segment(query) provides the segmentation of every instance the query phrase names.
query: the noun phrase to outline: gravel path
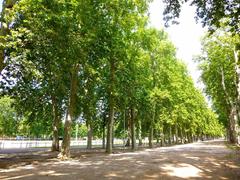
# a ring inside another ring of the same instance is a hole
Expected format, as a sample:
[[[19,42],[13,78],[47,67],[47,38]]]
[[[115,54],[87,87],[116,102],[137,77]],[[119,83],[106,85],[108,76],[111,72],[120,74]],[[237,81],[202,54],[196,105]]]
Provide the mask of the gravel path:
[[[110,155],[105,154],[102,150],[85,151],[76,149],[72,152],[73,158],[67,161],[61,161],[55,158],[58,153],[44,152],[36,152],[21,154],[8,154],[0,155],[0,179],[8,180],[13,179],[64,179],[98,179],[169,179],[233,179],[240,180],[240,157],[239,152],[226,148],[223,141],[215,140],[216,141],[211,141],[165,147],[151,149],[147,149],[134,152],[124,152],[120,150],[116,150],[114,154]]]

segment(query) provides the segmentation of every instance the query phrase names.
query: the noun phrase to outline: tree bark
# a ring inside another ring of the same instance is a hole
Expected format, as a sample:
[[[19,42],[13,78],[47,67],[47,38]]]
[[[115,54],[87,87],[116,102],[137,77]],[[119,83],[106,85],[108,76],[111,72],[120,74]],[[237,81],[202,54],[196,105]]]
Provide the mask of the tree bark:
[[[52,95],[52,103],[53,119],[52,125],[53,131],[53,135],[52,146],[51,150],[54,151],[59,151],[59,128],[60,120],[60,116],[58,112],[58,108],[56,100],[56,97]]]
[[[126,117],[127,123],[126,121],[127,127],[127,140],[125,146],[126,147],[130,147],[131,143],[131,138],[132,140],[131,136],[132,138],[131,131],[131,114],[129,113],[129,109],[127,109],[127,119]]]
[[[169,127],[169,136],[168,141],[169,139],[169,145],[173,144],[172,143],[172,129],[170,124]]]
[[[114,115],[114,105],[115,107],[114,98],[114,94],[115,76],[115,65],[113,59],[110,63],[110,80],[109,97],[109,116],[107,128],[107,145],[106,152],[110,154],[112,153],[113,145],[112,143],[113,133]]]
[[[225,83],[225,80],[224,71],[222,67],[221,69],[222,87],[225,95],[226,101],[230,108],[229,113],[229,141],[234,144],[238,143],[237,133],[238,129],[238,116],[236,104],[238,104],[238,94],[237,97],[237,102],[235,103],[231,98],[228,93]],[[238,87],[238,82],[237,85]],[[236,59],[235,61],[237,61]],[[237,72],[237,69],[236,70]]]
[[[229,126],[229,139],[230,143],[236,144],[238,143],[237,132],[237,118],[238,120],[237,115],[238,117],[237,112],[236,106],[233,105],[231,108],[229,116],[230,121]]]
[[[60,157],[62,159],[66,159],[70,157],[70,149],[71,131],[71,127],[74,116],[74,114],[76,103],[77,84],[77,78],[78,66],[74,66],[71,73],[71,81],[70,92],[69,103],[67,112],[66,117],[64,129],[64,134],[63,139],[61,152]]]
[[[135,115],[134,108],[131,108],[131,134],[132,146],[132,150],[136,150],[136,142],[135,127]]]
[[[142,121],[138,120],[138,124],[137,133],[138,141],[139,139],[139,144],[137,145],[142,146],[143,142],[142,144],[142,131],[141,122]]]
[[[86,124],[87,126],[87,149],[92,149],[92,142],[93,134],[92,123],[90,117],[89,117]]]
[[[109,115],[109,119],[107,127],[107,143],[106,152],[110,154],[112,153],[112,147],[113,149],[112,144],[112,140],[113,130],[114,114],[114,107],[110,107]]]
[[[114,148],[114,139],[115,135],[114,124],[112,127],[112,148]]]
[[[193,139],[193,135],[191,131],[190,132],[190,139],[192,144],[194,140]]]
[[[183,136],[182,127],[180,127],[180,129],[178,130],[180,130],[179,134],[180,136],[181,144],[183,144]]]
[[[239,139],[240,141],[239,135],[239,131],[240,131],[238,123],[239,123],[240,115],[240,61],[239,63],[240,59],[240,44],[236,44],[234,51],[235,66],[236,76],[237,93],[237,104],[236,102],[237,106],[236,110],[237,112],[237,119],[235,119],[235,124],[236,138],[237,138],[235,143],[236,143],[240,144]]]
[[[179,136],[178,135],[178,127],[176,123],[175,126],[175,143],[178,144],[179,143],[178,140]]]
[[[149,148],[153,148],[153,126],[154,125],[150,124],[149,135]]]
[[[106,133],[105,129],[106,125],[106,114],[104,113],[103,119],[102,132],[102,148],[105,149],[106,145],[105,147],[106,142],[105,141],[106,137]]]
[[[165,137],[163,132],[162,131],[161,138],[161,145],[162,147],[165,146]]]
[[[154,131],[153,127],[155,120],[155,109],[156,105],[154,101],[153,110],[153,115],[152,119],[150,123],[149,134],[149,147],[152,148],[153,146],[153,129]],[[154,86],[155,88],[155,85]]]
[[[106,144],[105,140],[106,136],[105,138],[106,135],[105,130],[105,126],[103,126],[102,139],[102,148],[105,149],[105,144]]]

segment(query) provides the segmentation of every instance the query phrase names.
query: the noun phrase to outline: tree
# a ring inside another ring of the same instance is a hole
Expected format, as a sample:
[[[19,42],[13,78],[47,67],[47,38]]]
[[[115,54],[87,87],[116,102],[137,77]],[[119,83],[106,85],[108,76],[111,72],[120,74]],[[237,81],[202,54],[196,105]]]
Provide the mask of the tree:
[[[238,88],[239,84],[238,67],[239,62],[236,57],[236,46],[239,42],[239,36],[237,35],[233,36],[229,33],[223,30],[218,30],[211,36],[206,36],[203,42],[203,55],[198,57],[198,59],[201,63],[200,67],[202,71],[202,79],[206,86],[206,93],[211,96],[213,103],[214,107],[228,130],[229,139],[231,143],[237,143],[237,138],[239,119],[239,114],[238,116],[239,108],[238,103],[239,93]]]
[[[123,61],[127,56],[125,50],[127,47],[127,43],[128,39],[137,27],[138,26],[137,21],[144,17],[144,14],[147,9],[147,1],[135,2],[136,1],[124,2],[117,1],[115,2],[109,2],[105,3],[99,14],[104,20],[101,25],[101,29],[103,30],[103,34],[105,38],[100,40],[105,43],[103,47],[105,54],[104,60],[105,59],[104,65],[106,62],[105,69],[105,77],[108,77],[104,83],[105,89],[107,93],[107,98],[109,113],[108,117],[107,130],[107,152],[112,154],[112,139],[114,119],[117,97],[117,87],[119,86],[117,76],[116,76],[119,71],[119,67]],[[103,29],[102,28],[107,28],[108,30]]]
[[[60,35],[66,31],[66,24],[58,20],[61,18],[56,16],[61,5],[53,1],[50,4],[44,1],[35,3],[35,1],[25,0],[27,1],[22,1],[16,5],[13,12],[7,16],[5,18],[7,22],[13,22],[10,35],[6,37],[6,50],[7,54],[6,58],[8,63],[6,67],[6,73],[1,74],[6,81],[13,81],[14,86],[10,93],[16,98],[19,105],[23,111],[29,111],[33,113],[35,118],[39,114],[46,119],[52,119],[53,133],[53,143],[52,150],[59,150],[58,131],[61,117],[63,113],[61,108],[64,99],[66,99],[67,85],[63,82],[66,82],[68,77],[64,76],[67,67],[64,64],[64,59],[60,59],[64,53],[62,49],[66,39]],[[46,113],[45,115],[41,109],[48,109],[47,112],[52,110],[52,114]],[[42,29],[47,29],[47,32],[41,34]],[[56,13],[54,14],[49,13],[49,10],[50,10]],[[9,85],[4,87],[9,90]],[[44,18],[46,14],[48,18]],[[17,59],[14,57],[20,57]]]
[[[1,35],[0,42],[0,72],[3,70],[6,65],[6,63],[4,61],[5,56],[4,51],[4,45],[3,45],[5,41],[4,39],[9,33],[10,27],[10,23],[8,23],[4,20],[4,16],[9,13],[16,2],[16,0],[3,0],[2,3],[2,9],[0,17],[0,23],[1,21],[0,28],[0,37]]]
[[[66,126],[71,126],[71,119],[73,119],[75,106],[74,104],[77,84],[77,76],[79,64],[78,65],[79,59],[84,56],[78,53],[79,46],[75,37],[79,36],[83,32],[77,31],[71,31],[79,25],[78,23],[73,23],[69,24],[69,22],[73,22],[72,18],[78,17],[78,15],[73,16],[65,12],[72,8],[75,11],[79,4],[72,3],[70,7],[66,7],[64,3],[53,1],[49,2],[45,1],[35,3],[35,1],[27,0],[26,1],[22,1],[15,6],[15,10],[11,15],[7,17],[10,22],[14,22],[11,31],[11,36],[8,36],[6,46],[8,49],[8,54],[7,58],[10,65],[6,67],[5,79],[10,78],[16,78],[14,84],[16,85],[13,94],[16,98],[16,92],[29,100],[31,99],[27,97],[27,93],[38,96],[42,103],[43,107],[48,105],[50,100],[52,106],[53,118],[53,136],[53,150],[58,150],[58,129],[60,119],[63,112],[61,108],[65,105],[71,108],[67,111],[72,114],[67,120]],[[68,151],[69,132],[65,134],[66,138],[63,144],[67,144],[64,149]],[[46,29],[46,33],[41,33],[42,29]],[[66,64],[66,58],[71,62]],[[23,98],[18,101],[22,102]],[[61,10],[65,7],[65,11]],[[67,49],[63,47],[69,47]],[[18,59],[14,58],[18,56]]]
[[[14,108],[12,107],[13,101],[10,97],[5,96],[0,99],[0,134],[3,138],[4,136],[8,137],[12,137],[16,135],[18,131],[18,125],[19,123],[17,114]]]

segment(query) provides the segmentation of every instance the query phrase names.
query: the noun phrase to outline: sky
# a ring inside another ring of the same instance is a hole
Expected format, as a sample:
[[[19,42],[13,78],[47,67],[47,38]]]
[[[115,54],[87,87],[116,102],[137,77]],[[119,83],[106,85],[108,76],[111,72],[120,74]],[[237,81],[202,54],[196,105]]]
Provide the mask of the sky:
[[[2,1],[4,0],[0,0],[0,11],[2,8]]]
[[[149,9],[151,25],[152,26],[158,29],[164,28],[168,35],[171,40],[174,44],[177,49],[177,57],[183,61],[187,66],[188,70],[194,81],[196,87],[202,89],[202,85],[199,81],[200,73],[197,69],[197,64],[192,60],[193,56],[197,55],[201,53],[201,44],[200,39],[206,31],[206,29],[202,27],[200,23],[197,24],[194,18],[195,14],[195,8],[190,6],[186,4],[182,6],[182,11],[178,20],[181,23],[177,25],[172,25],[168,28],[165,28],[164,27],[163,15],[162,15],[164,7],[162,0],[154,0],[150,6],[150,9]]]

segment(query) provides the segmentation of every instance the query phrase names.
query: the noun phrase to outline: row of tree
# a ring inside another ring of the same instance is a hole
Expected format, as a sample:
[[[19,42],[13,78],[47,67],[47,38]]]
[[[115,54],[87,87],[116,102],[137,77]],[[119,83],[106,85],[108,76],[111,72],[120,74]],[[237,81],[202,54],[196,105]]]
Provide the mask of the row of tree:
[[[16,110],[14,106],[15,104],[14,99],[8,96],[4,96],[0,98],[0,138],[5,139],[17,139],[26,138],[35,139],[48,140],[52,139],[52,129],[51,124],[52,118],[47,119],[43,118],[34,118],[32,119],[29,115],[31,114],[24,113],[24,114]],[[75,139],[82,139],[87,137],[87,129],[86,124],[82,118],[80,122],[79,119],[74,122],[73,126],[72,137],[75,137]],[[62,139],[63,135],[63,124],[64,123],[60,122],[59,129],[59,139]],[[94,135],[95,138],[102,138],[100,131],[96,131]],[[99,123],[99,119],[95,120],[94,129],[98,130]],[[123,138],[119,133],[115,136]]]
[[[210,97],[212,101],[214,109],[217,113],[221,122],[223,122],[227,130],[228,137],[231,143],[240,143],[240,131],[239,126],[240,122],[239,117],[240,119],[240,38],[239,34],[234,34],[227,31],[227,27],[225,26],[219,29],[214,33],[210,35],[208,34],[203,40],[202,45],[203,43],[202,55],[197,58],[200,63],[200,68],[202,72],[202,79],[205,85],[205,91]]]
[[[8,31],[2,38],[2,47],[4,54],[4,69],[1,73],[1,93],[10,96],[14,101],[14,106],[18,113],[32,121],[43,121],[52,123],[52,133],[53,141],[52,150],[59,150],[59,130],[62,118],[65,118],[61,157],[65,158],[70,156],[70,142],[73,122],[84,119],[88,132],[88,148],[91,148],[91,141],[94,134],[101,134],[104,140],[107,135],[106,152],[112,153],[114,135],[121,137],[125,136],[125,126],[132,149],[136,149],[136,137],[141,142],[141,137],[149,137],[149,147],[153,147],[153,139],[161,140],[162,144],[166,142],[192,141],[205,136],[222,136],[222,127],[219,123],[217,117],[208,107],[201,92],[197,90],[187,72],[185,65],[180,61],[176,59],[175,49],[164,31],[158,31],[148,27],[148,21],[147,12],[149,1],[119,1],[105,0],[95,1],[81,0],[77,1],[73,0],[21,0],[4,14],[2,24],[6,24]]]

